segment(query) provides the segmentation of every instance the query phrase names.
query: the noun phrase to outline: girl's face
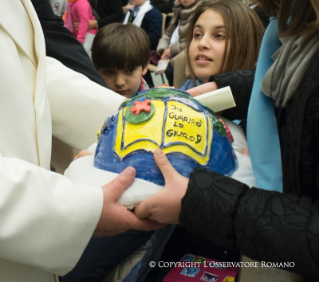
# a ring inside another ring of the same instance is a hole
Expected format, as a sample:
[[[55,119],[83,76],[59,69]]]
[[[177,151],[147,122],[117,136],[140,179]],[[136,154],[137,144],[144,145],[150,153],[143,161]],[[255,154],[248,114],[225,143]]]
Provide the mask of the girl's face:
[[[210,76],[220,73],[224,61],[225,47],[225,28],[224,21],[220,14],[210,9],[201,14],[196,23],[193,30],[193,37],[189,47],[189,53],[190,63],[194,73],[197,78],[201,79],[204,83],[208,82]]]
[[[190,7],[190,6],[196,2],[196,0],[180,0],[181,5],[185,7],[186,8]]]

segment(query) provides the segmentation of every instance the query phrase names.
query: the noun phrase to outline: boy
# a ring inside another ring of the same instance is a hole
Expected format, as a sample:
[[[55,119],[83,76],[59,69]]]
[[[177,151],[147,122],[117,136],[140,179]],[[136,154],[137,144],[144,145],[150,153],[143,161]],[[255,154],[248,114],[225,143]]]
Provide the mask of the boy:
[[[155,50],[161,37],[162,25],[162,16],[160,11],[151,5],[150,0],[130,0],[131,4],[133,5],[129,11],[127,12],[123,22],[123,24],[132,23],[137,26],[142,28],[146,33],[150,41],[151,50]]]
[[[150,52],[150,45],[149,40],[145,32],[140,28],[132,24],[124,25],[120,23],[114,23],[101,28],[98,32],[94,40],[92,48],[92,59],[93,63],[109,88],[123,96],[129,98],[148,88],[142,77],[146,72],[148,68]],[[141,232],[133,230],[129,230],[123,234],[101,238],[92,238],[75,268],[61,279],[61,282],[86,281],[102,281],[104,275],[108,274],[114,267],[124,259],[129,256],[148,240],[154,232]],[[84,150],[76,158],[91,154]],[[108,249],[108,252],[103,251]]]
[[[92,59],[93,63],[101,75],[108,87],[110,89],[119,94],[129,98],[136,95],[144,90],[149,88],[142,76],[147,73],[150,55],[150,45],[149,40],[145,32],[140,28],[132,24],[124,25],[120,23],[115,23],[106,26],[99,30],[94,40],[92,48]]]

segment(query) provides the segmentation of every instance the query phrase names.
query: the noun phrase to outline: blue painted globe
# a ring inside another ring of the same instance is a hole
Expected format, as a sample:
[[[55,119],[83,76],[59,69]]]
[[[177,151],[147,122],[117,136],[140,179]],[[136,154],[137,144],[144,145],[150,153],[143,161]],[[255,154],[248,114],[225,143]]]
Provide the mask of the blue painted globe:
[[[117,114],[107,119],[98,133],[98,142],[94,162],[95,167],[112,172],[119,173],[129,166],[133,166],[136,170],[136,177],[160,185],[164,185],[164,179],[154,160],[153,153],[157,148],[161,148],[175,169],[181,174],[188,177],[194,168],[200,166],[230,176],[237,168],[236,157],[223,124],[214,114],[211,110],[207,108],[191,97],[185,92],[170,88],[155,88],[144,92],[124,102],[121,106]]]

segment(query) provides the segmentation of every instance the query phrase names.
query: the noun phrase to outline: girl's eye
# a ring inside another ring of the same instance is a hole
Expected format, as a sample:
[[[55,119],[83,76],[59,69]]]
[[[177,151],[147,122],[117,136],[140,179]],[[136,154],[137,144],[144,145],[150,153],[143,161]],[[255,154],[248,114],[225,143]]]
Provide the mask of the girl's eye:
[[[202,35],[201,34],[197,32],[198,33],[194,33],[193,37],[196,39],[199,38],[201,38]]]
[[[221,34],[217,34],[215,37],[218,39],[223,39],[226,37]]]

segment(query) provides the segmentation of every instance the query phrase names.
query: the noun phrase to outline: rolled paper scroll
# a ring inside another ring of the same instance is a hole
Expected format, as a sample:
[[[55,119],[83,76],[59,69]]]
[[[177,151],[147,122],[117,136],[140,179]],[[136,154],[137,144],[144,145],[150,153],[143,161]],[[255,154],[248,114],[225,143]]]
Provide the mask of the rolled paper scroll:
[[[231,90],[229,86],[222,88],[194,97],[195,99],[199,101],[205,106],[209,108],[215,112],[219,112],[236,106]]]

